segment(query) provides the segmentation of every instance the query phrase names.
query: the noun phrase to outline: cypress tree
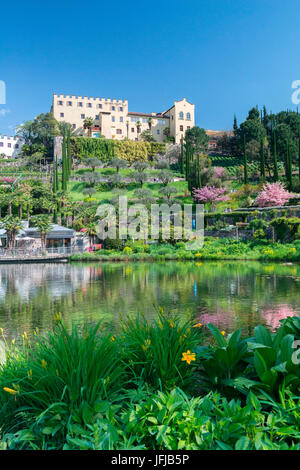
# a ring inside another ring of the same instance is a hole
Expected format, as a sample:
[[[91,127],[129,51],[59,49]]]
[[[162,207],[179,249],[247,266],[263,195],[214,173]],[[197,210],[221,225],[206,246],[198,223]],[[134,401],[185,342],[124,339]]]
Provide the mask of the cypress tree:
[[[287,177],[289,190],[291,191],[293,187],[292,174],[292,159],[291,154],[290,143],[288,140],[287,147]]]
[[[273,131],[273,155],[274,173],[274,181],[277,182],[279,178],[278,169],[277,154],[277,150],[276,135],[275,128]]]
[[[56,165],[54,160],[53,164],[52,179],[52,190],[53,194],[55,194],[57,190],[56,187]]]
[[[180,170],[183,175],[184,173],[184,153],[183,138],[181,138],[181,148],[180,165]]]
[[[198,153],[197,158],[197,186],[200,190],[202,186],[201,178],[200,167],[200,157]]]
[[[261,178],[264,183],[266,178],[265,173],[265,164],[264,147],[263,140],[261,137],[260,146],[260,168]]]
[[[56,181],[55,183],[57,192],[59,189],[59,185],[58,170],[58,163],[57,154],[56,156],[55,167],[55,172]]]
[[[245,134],[243,138],[244,156],[244,163],[243,161],[244,169],[244,184],[248,184],[248,171],[247,164],[246,147],[246,141]]]
[[[67,190],[67,161],[66,148],[66,144],[65,131],[63,136],[62,151],[62,190],[65,191]]]
[[[68,177],[70,176],[72,168],[72,158],[71,153],[70,136],[70,128],[68,128],[67,141],[67,153],[68,171]]]

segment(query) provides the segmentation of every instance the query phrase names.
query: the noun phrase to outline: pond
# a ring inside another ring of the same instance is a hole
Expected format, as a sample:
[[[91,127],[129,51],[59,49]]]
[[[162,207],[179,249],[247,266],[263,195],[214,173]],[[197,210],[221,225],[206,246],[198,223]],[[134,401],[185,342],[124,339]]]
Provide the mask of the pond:
[[[256,262],[219,262],[191,262],[141,263],[106,263],[36,264],[4,265],[0,266],[0,325],[10,339],[20,337],[24,331],[31,335],[36,327],[44,334],[51,326],[54,313],[62,313],[68,327],[72,322],[85,323],[94,323],[100,320],[117,325],[121,314],[132,314],[143,313],[148,317],[154,317],[157,305],[183,316],[189,311],[195,319],[203,323],[211,322],[227,332],[237,328],[243,328],[245,334],[252,334],[256,324],[263,324],[274,330],[279,324],[279,320],[288,316],[300,315],[300,264],[271,264]]]

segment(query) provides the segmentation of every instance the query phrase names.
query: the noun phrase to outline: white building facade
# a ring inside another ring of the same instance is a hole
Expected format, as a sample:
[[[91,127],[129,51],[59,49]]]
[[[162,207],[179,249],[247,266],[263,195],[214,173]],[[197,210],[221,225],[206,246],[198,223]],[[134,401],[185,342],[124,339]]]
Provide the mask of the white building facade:
[[[17,158],[21,151],[22,146],[25,143],[23,138],[16,136],[12,136],[10,137],[6,135],[1,136],[0,134],[0,158]]]

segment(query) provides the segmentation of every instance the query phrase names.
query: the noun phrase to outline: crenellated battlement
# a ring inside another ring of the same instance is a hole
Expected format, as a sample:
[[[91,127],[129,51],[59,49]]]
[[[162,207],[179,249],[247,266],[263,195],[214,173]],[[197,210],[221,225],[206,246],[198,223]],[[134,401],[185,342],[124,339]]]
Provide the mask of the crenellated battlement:
[[[1,140],[14,141],[21,141],[19,140],[23,141],[24,139],[22,137],[18,136],[7,136],[5,133],[4,135],[0,135],[0,142]]]
[[[128,105],[128,100],[105,98],[82,96],[58,94],[55,93],[53,96],[53,99],[58,99],[73,100],[91,102],[91,101],[99,103],[105,103],[123,105],[125,106]]]

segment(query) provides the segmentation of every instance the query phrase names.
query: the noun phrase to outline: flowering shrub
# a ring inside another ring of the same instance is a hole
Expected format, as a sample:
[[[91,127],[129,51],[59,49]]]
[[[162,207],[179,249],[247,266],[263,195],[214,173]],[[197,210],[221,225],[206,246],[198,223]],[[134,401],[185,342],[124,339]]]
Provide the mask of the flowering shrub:
[[[215,205],[217,202],[226,201],[228,200],[228,196],[225,195],[226,189],[224,188],[217,188],[213,186],[204,186],[203,188],[199,189],[193,189],[193,196],[195,201],[198,202],[207,203],[210,205]]]
[[[283,185],[279,182],[274,183],[266,183],[256,199],[256,204],[261,207],[278,206],[284,205],[289,199],[293,197],[293,194],[284,189]]]

